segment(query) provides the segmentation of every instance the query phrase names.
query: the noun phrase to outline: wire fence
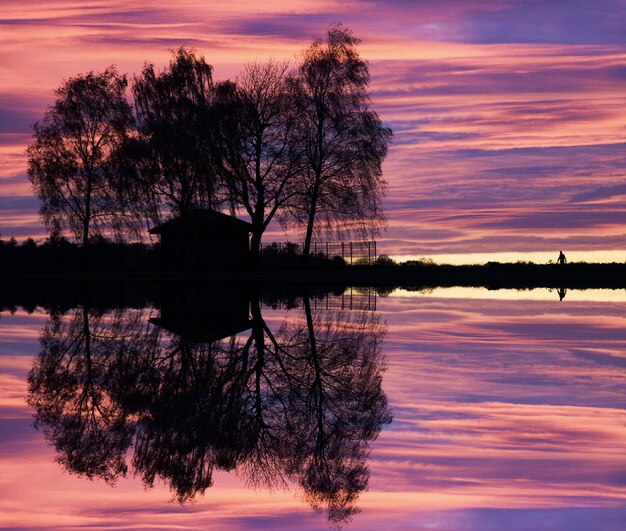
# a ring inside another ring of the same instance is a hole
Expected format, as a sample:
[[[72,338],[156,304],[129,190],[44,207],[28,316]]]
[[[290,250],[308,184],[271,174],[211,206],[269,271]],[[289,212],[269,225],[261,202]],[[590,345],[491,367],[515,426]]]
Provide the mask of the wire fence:
[[[330,259],[337,257],[342,258],[347,264],[359,264],[357,263],[371,264],[375,262],[377,257],[376,241],[331,241],[327,242],[311,242],[310,254],[314,256],[321,256]],[[303,244],[292,242],[276,242],[269,244],[261,245],[261,252],[267,254],[273,252],[277,254],[303,255]]]
[[[334,310],[351,311],[355,310],[364,311],[376,311],[377,294],[376,290],[372,288],[349,288],[340,294],[327,293],[323,295],[311,297],[310,300],[311,308],[315,310]],[[269,302],[262,301],[260,306],[264,309],[290,309],[294,307],[293,301],[285,302],[280,300]]]

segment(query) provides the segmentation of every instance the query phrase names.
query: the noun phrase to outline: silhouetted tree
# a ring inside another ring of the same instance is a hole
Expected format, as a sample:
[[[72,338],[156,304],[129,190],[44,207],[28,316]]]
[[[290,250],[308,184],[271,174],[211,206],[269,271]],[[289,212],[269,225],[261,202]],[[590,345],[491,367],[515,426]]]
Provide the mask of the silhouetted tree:
[[[231,470],[236,467],[247,447],[246,432],[240,427],[244,416],[239,374],[242,370],[238,345],[233,339],[203,343],[198,343],[161,331],[160,336],[161,348],[155,351],[152,363],[147,370],[151,376],[145,380],[153,382],[139,391],[142,397],[138,403],[148,406],[135,412],[139,419],[132,464],[146,485],[152,487],[157,476],[167,482],[177,500],[182,503],[194,499],[212,485],[214,469]]]
[[[133,197],[143,203],[142,208],[153,222],[159,222],[164,217],[183,214],[195,208],[215,206],[215,184],[210,162],[210,146],[211,108],[214,90],[212,78],[212,67],[193,50],[181,48],[176,51],[167,68],[157,74],[153,64],[146,64],[140,76],[135,77],[132,89],[140,134],[127,145],[127,155],[133,162],[137,187]]]
[[[36,409],[35,422],[58,451],[58,459],[69,471],[113,482],[127,471],[124,457],[132,444],[132,469],[150,487],[158,477],[166,481],[178,502],[191,501],[212,485],[214,470],[237,470],[249,485],[272,488],[298,484],[311,506],[325,510],[332,523],[346,522],[356,510],[357,497],[367,488],[369,444],[392,418],[381,386],[383,366],[379,348],[386,329],[373,313],[313,312],[307,296],[301,302],[305,309],[273,331],[264,320],[259,298],[250,299],[250,334],[211,340],[193,340],[163,329],[142,326],[140,312],[128,310],[103,314],[80,309],[63,318],[53,317],[42,334],[42,349],[29,376],[29,403]],[[174,323],[185,323],[195,317],[195,312]],[[210,336],[221,336],[217,328]],[[161,325],[171,321],[158,319]]]
[[[367,462],[370,442],[376,438],[382,425],[391,422],[392,417],[382,386],[383,362],[380,355],[380,346],[386,330],[376,315],[368,312],[340,312],[312,311],[309,296],[303,296],[304,313],[303,320],[285,324],[277,334],[292,380],[287,424],[298,427],[287,436],[296,436],[287,443],[293,450],[288,468],[292,476],[302,487],[306,498],[313,507],[326,509],[330,522],[338,523],[348,520],[358,510],[355,505],[359,495],[367,488],[369,477]]]
[[[243,208],[250,217],[252,225],[251,251],[254,261],[258,259],[262,235],[280,208],[284,206],[293,193],[288,182],[294,177],[297,160],[294,139],[294,122],[295,118],[293,94],[287,83],[290,74],[286,63],[268,61],[264,63],[254,63],[246,65],[235,83],[222,83],[218,90],[216,117],[220,125],[214,143],[219,172],[227,188],[228,197],[234,208]]]
[[[100,477],[111,484],[127,471],[125,456],[132,439],[134,428],[128,418],[128,412],[115,396],[117,388],[130,384],[138,385],[139,380],[131,373],[137,353],[132,344],[138,324],[137,316],[121,311],[108,316],[79,307],[66,316],[54,315],[44,329],[40,339],[41,351],[29,375],[29,404],[36,409],[35,426],[41,428],[58,452],[58,461],[73,472],[91,478]],[[120,363],[126,355],[131,363]]]
[[[119,74],[113,66],[100,73],[90,72],[67,80],[56,92],[57,100],[46,112],[42,121],[33,125],[35,142],[27,149],[29,177],[35,192],[42,202],[41,214],[46,225],[59,229],[69,229],[83,246],[87,244],[91,235],[111,229],[119,233],[128,219],[125,215],[120,193],[116,163],[116,155],[133,123],[132,110],[125,97],[126,77]]]
[[[365,312],[313,312],[307,294],[301,300],[304,314],[287,320],[274,333],[265,322],[257,298],[251,300],[252,331],[244,349],[250,376],[246,386],[249,416],[247,430],[255,444],[239,465],[247,481],[254,486],[274,487],[294,482],[300,485],[308,502],[316,509],[324,508],[330,521],[341,524],[358,511],[355,505],[359,495],[366,489],[369,477],[366,461],[369,453],[369,443],[377,437],[382,425],[392,420],[382,385],[383,362],[380,355],[380,346],[386,330],[376,315]]]
[[[304,52],[295,83],[297,111],[297,135],[306,164],[297,181],[298,200],[291,203],[289,211],[295,222],[305,227],[304,255],[308,257],[313,234],[317,232],[378,233],[385,225],[385,218],[380,206],[385,188],[381,167],[392,135],[391,130],[383,126],[377,114],[371,109],[367,90],[370,79],[368,65],[358,54],[357,46],[360,41],[347,29],[338,24],[329,28],[325,41],[317,41]]]

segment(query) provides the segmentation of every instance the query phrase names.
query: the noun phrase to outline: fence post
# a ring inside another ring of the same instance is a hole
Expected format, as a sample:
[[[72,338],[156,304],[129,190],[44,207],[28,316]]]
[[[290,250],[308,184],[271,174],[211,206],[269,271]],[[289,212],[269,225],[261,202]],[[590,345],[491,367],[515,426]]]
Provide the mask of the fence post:
[[[350,263],[352,266],[353,252],[353,243],[351,242],[349,242],[350,248]]]

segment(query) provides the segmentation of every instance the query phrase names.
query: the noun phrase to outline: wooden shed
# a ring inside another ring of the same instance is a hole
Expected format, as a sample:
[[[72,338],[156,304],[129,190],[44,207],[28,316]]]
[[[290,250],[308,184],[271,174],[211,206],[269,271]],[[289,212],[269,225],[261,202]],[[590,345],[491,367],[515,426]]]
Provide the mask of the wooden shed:
[[[249,235],[251,231],[251,224],[239,219],[214,210],[204,209],[198,209],[168,221],[149,230],[150,234],[160,235],[161,245],[161,255],[162,267],[169,269],[219,269],[243,267],[249,263]]]
[[[168,331],[191,343],[209,343],[239,334],[251,328],[252,324],[250,317],[250,296],[245,288],[228,284],[216,285],[212,283],[194,284],[190,287],[181,287],[179,283],[163,285],[161,293],[160,316],[150,319],[150,323]]]

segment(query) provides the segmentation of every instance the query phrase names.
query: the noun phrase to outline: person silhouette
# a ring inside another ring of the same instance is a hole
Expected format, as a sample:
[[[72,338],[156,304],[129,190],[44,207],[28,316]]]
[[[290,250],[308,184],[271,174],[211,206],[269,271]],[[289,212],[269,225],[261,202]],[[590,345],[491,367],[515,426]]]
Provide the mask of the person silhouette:
[[[567,260],[563,252],[561,251],[560,250],[559,256],[557,262],[562,265],[563,264],[567,263]]]

